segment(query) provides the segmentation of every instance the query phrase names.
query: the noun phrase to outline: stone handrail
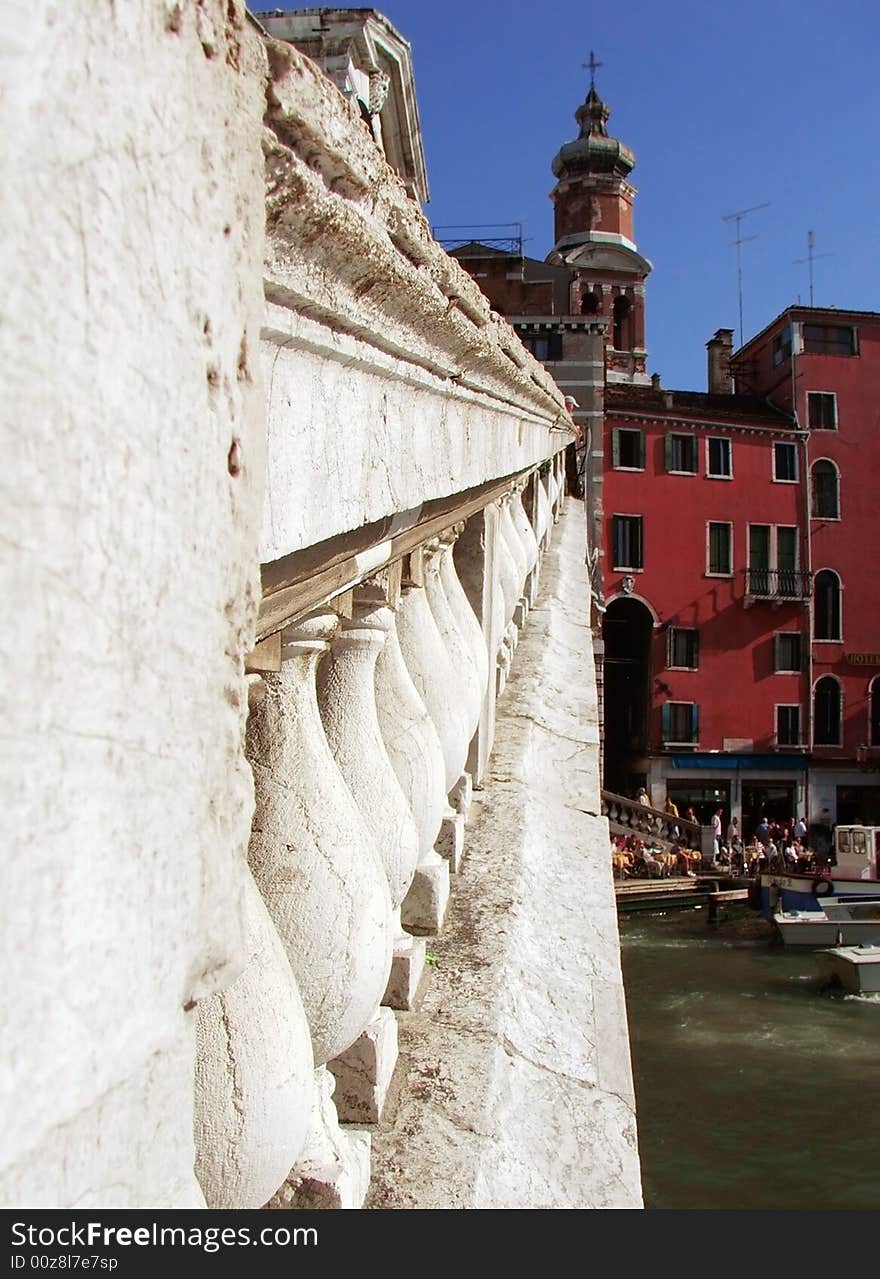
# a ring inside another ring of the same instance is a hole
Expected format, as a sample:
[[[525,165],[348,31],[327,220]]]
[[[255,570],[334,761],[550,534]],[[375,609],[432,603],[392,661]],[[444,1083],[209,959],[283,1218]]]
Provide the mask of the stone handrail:
[[[601,794],[602,813],[615,833],[631,833],[642,838],[647,838],[667,847],[677,844],[682,847],[699,852],[710,852],[712,833],[710,828],[643,804],[638,801],[603,790]]]

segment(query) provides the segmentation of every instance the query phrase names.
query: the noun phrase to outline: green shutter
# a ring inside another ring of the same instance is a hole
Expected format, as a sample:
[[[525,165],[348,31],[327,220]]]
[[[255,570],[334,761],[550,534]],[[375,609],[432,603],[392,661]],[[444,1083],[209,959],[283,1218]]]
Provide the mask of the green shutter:
[[[671,735],[671,708],[669,703],[664,703],[661,710],[662,716],[662,741],[669,742]]]
[[[693,704],[691,710],[691,727],[692,731],[691,740],[695,743],[699,743],[699,705]]]
[[[667,434],[664,441],[665,449],[665,465],[667,473],[673,469],[673,443],[672,436]]]
[[[620,467],[620,431],[616,428],[612,430],[612,463],[614,468]]]
[[[645,465],[645,452],[646,448],[645,441],[645,436],[644,432],[640,430],[638,433],[639,445],[639,466],[644,469]]]
[[[668,669],[673,666],[674,648],[674,642],[675,628],[671,627],[667,630],[667,649],[666,664]]]
[[[782,636],[778,633],[774,635],[774,671],[777,672],[782,669]]]

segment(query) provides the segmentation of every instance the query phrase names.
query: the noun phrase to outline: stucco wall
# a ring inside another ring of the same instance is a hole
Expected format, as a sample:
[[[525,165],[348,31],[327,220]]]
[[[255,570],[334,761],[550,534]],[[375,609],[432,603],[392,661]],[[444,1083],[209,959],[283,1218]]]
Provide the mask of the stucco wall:
[[[249,827],[252,782],[240,756],[243,713],[242,655],[250,645],[257,595],[256,529],[263,482],[262,395],[257,353],[263,225],[261,45],[249,34],[241,1],[99,0],[89,4],[20,4],[4,30],[2,74],[4,309],[0,354],[4,371],[2,500],[3,554],[3,942],[2,1203],[175,1205],[202,1202],[192,1171],[192,1056],[188,1004],[233,977],[239,963],[239,866]]]

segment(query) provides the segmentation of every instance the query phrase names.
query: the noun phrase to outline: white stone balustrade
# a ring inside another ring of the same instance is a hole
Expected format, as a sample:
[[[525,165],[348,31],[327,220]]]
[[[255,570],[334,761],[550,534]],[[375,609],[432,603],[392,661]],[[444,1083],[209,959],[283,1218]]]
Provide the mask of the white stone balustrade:
[[[442,549],[440,564],[440,576],[445,594],[456,623],[472,654],[477,672],[481,703],[488,684],[489,670],[488,650],[482,628],[464,590],[455,567],[454,548],[464,525],[459,525],[443,534],[440,540]]]
[[[419,845],[419,855],[407,904],[407,920],[425,931],[439,931],[449,896],[449,869],[433,849],[446,808],[445,765],[439,737],[426,708],[413,683],[400,650],[394,609],[390,606],[383,589],[366,584],[355,591],[354,615],[383,627],[387,639],[376,660],[375,687],[377,717],[387,755],[415,822]],[[383,1002],[393,1008],[410,1009],[424,964],[425,941],[400,931],[395,938],[391,974]]]
[[[375,685],[376,662],[386,640],[386,629],[362,610],[350,621],[343,619],[326,656],[320,662],[317,675],[317,693],[322,722],[333,757],[371,833],[386,874],[393,911],[398,909],[410,886],[419,856],[419,837],[408,801],[400,786],[386,750],[378,718]]]
[[[322,1067],[351,1046],[371,1019],[385,989],[391,963],[392,913],[387,877],[372,836],[329,748],[316,700],[315,669],[340,624],[336,614],[326,610],[303,619],[283,630],[281,674],[266,675],[266,697],[248,720],[248,748],[255,777],[256,805],[249,856],[254,875],[283,943],[301,994],[312,1037],[318,1097],[306,1143],[308,1173],[296,1202],[314,1204],[335,1202],[342,1186],[360,1186],[368,1142],[325,1127],[333,1108],[326,1103],[333,1086]],[[340,1166],[340,1149],[349,1153]]]
[[[244,867],[245,970],[229,988],[199,1003],[194,1107],[195,1171],[209,1208],[259,1208],[269,1201],[289,1177],[305,1143],[312,1107],[314,1066],[309,1028],[289,961],[251,873]]]
[[[525,615],[535,602],[537,591],[538,563],[539,554],[537,540],[530,521],[523,506],[522,497],[524,482],[515,485],[511,500],[511,514],[514,526],[524,549],[526,558],[526,577],[523,589]]]
[[[482,690],[475,656],[460,627],[447,597],[441,577],[441,562],[452,549],[445,550],[438,539],[432,539],[424,549],[425,594],[441,639],[446,649],[452,668],[456,673],[456,698],[464,710],[465,738],[462,759],[462,768],[466,759],[468,746],[479,721],[482,702]]]
[[[444,757],[446,778],[445,784],[447,793],[459,778],[466,762],[469,741],[472,734],[472,709],[462,695],[461,674],[455,667],[428,600],[426,588],[404,584],[397,619],[397,626],[400,648],[413,683],[425,705],[437,731]]]
[[[519,597],[521,584],[518,565],[510,545],[508,522],[505,516],[506,499],[502,499],[499,504],[498,570],[499,578],[504,604],[504,622],[506,628],[512,620]]]
[[[420,852],[418,832],[408,802],[400,786],[386,750],[379,723],[375,687],[376,661],[386,641],[386,631],[380,622],[359,608],[351,621],[343,620],[329,651],[319,663],[317,681],[318,702],[330,749],[371,833],[386,872],[393,911],[395,945],[401,936],[400,907],[412,883]],[[377,1008],[361,1035],[330,1067],[337,1080],[335,1100],[341,1120],[375,1122],[379,1120],[397,1055],[397,1026],[390,1010]]]
[[[424,708],[434,729],[443,759],[442,802],[437,834],[445,818],[447,793],[461,775],[467,757],[468,725],[459,702],[457,677],[422,587],[406,582],[402,588],[397,614],[398,647],[409,682],[419,702]],[[405,929],[421,933],[436,933],[441,927],[449,896],[449,867],[427,842],[423,834],[420,857],[411,889],[402,907],[401,917]],[[421,717],[409,697],[405,681],[400,681],[399,691],[403,697],[403,711],[415,729],[416,739],[424,742],[429,766],[433,756],[432,736],[420,732]],[[431,814],[436,803],[436,778],[431,778],[427,800]],[[387,672],[382,665],[381,672],[388,682],[398,683],[393,666]],[[395,752],[400,776],[409,770],[399,753]],[[393,716],[385,715],[385,725],[389,734],[393,728]],[[415,792],[411,792],[413,809],[418,802]],[[409,783],[423,780],[417,773]],[[412,758],[418,769],[418,757],[416,753]],[[423,826],[423,833],[430,824],[429,819]]]
[[[537,474],[535,478],[536,490],[537,518],[535,531],[539,547],[542,551],[546,549],[550,542],[552,517],[547,485],[544,477]]]

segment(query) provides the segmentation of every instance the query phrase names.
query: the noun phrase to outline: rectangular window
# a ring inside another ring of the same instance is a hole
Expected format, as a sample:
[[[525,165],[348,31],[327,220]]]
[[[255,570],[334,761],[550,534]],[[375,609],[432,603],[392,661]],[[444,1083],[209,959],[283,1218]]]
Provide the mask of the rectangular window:
[[[613,569],[643,569],[643,547],[642,516],[614,515],[613,520]]]
[[[668,632],[667,649],[667,664],[668,668],[691,669],[697,669],[699,664],[699,631],[694,628],[684,628],[670,627]]]
[[[746,594],[752,596],[786,599],[802,599],[808,587],[799,570],[799,536],[797,527],[790,526],[750,525],[747,583]]]
[[[797,450],[795,444],[784,442],[774,442],[773,479],[778,482],[797,482]]]
[[[518,334],[524,346],[541,362],[554,362],[562,359],[562,333],[553,331],[542,334],[523,332]]]
[[[707,574],[714,576],[732,576],[732,527],[731,523],[715,522],[709,522],[707,528]]]
[[[707,476],[714,478],[732,478],[732,463],[731,440],[722,438],[708,438],[707,443]]]
[[[774,368],[791,357],[792,349],[792,328],[788,327],[776,336],[773,341],[772,356]]]
[[[800,726],[801,716],[801,709],[799,705],[776,705],[776,745],[781,746],[797,746],[801,744],[801,730]]]
[[[668,434],[665,439],[665,460],[667,472],[678,473],[696,474],[698,470],[696,437],[692,435]]]
[[[852,356],[858,354],[858,332],[853,326],[811,323],[804,322],[803,327],[803,349],[806,354],[821,354],[841,356]]]
[[[838,425],[837,418],[837,412],[836,393],[824,392],[807,392],[808,423],[810,430],[836,430]]]
[[[645,470],[645,438],[643,430],[619,428],[612,431],[612,448],[613,468],[622,469]]]
[[[687,745],[696,745],[699,740],[699,706],[693,703],[675,702],[667,702],[662,707],[662,735],[664,744]]]
[[[784,672],[790,673],[802,671],[802,635],[797,632],[779,632],[774,637],[774,671],[779,673]]]

